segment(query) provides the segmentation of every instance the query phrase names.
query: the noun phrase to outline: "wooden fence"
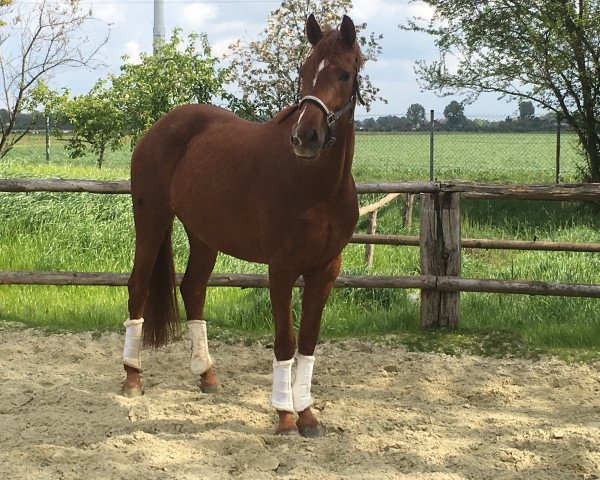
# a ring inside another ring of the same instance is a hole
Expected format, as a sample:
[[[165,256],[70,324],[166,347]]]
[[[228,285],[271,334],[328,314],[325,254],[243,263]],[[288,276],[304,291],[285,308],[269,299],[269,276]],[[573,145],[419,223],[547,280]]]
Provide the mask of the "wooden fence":
[[[420,237],[391,235],[355,234],[352,243],[420,246],[421,276],[340,276],[335,283],[336,288],[413,288],[421,290],[421,324],[422,328],[453,327],[458,326],[460,292],[475,292],[538,295],[569,296],[600,298],[600,285],[570,284],[546,282],[460,278],[461,248],[470,248],[586,252],[600,252],[600,244],[474,239],[462,239],[460,232],[460,198],[577,201],[600,201],[600,184],[546,185],[501,185],[464,182],[396,182],[392,183],[357,183],[358,193],[420,194]],[[125,286],[130,274],[119,273],[0,271],[0,284],[82,285]],[[129,181],[104,182],[83,180],[25,180],[0,179],[0,192],[85,192],[99,194],[130,194]],[[209,286],[252,287],[268,287],[267,275],[212,274]],[[362,213],[372,213],[383,204],[378,202],[371,208],[364,208]],[[302,279],[298,279],[297,286],[302,286]],[[181,274],[176,281],[181,282]]]

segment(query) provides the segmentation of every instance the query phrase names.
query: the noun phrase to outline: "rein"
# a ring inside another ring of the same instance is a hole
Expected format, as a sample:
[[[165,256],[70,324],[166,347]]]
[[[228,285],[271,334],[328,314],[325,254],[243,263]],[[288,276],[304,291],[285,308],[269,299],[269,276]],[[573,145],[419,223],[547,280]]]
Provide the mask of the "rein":
[[[328,141],[324,144],[323,149],[328,149],[335,143],[336,139],[333,135],[336,121],[347,112],[354,109],[357,100],[364,105],[364,102],[360,93],[358,79],[355,78],[353,86],[353,90],[351,98],[345,105],[335,112],[330,111],[327,106],[322,100],[315,96],[309,95],[303,97],[299,102],[299,108],[304,103],[308,102],[316,104],[323,112],[325,114],[328,127]],[[350,124],[353,120],[353,117],[350,118]]]

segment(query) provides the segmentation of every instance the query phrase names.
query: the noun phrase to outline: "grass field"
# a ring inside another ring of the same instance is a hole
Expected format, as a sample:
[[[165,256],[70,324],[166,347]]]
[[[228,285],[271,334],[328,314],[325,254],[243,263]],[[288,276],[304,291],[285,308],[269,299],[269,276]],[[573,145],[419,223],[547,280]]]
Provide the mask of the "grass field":
[[[526,354],[545,351],[578,358],[593,356],[600,345],[600,322],[597,300],[548,297],[505,296],[489,294],[462,294],[461,299],[461,330],[457,333],[423,333],[418,331],[419,302],[417,292],[401,290],[342,290],[334,291],[325,313],[322,332],[325,337],[386,335],[386,341],[400,341],[416,349]],[[120,195],[40,194],[0,194],[0,269],[104,271],[129,272],[132,263],[133,231],[129,197]],[[485,181],[550,182],[554,175],[554,138],[550,135],[510,135],[455,134],[438,136],[436,177],[440,179],[458,178]],[[117,330],[126,316],[126,288],[80,287],[0,286],[0,319],[53,329],[82,330]],[[600,242],[600,217],[591,205],[544,202],[493,201],[487,202],[462,202],[462,234],[466,237]],[[463,277],[530,279],[563,282],[600,283],[600,259],[598,254],[521,252],[466,250],[463,256]],[[357,140],[355,174],[357,181],[426,179],[428,175],[428,136],[408,134],[404,135],[360,135]],[[44,163],[43,138],[37,137],[15,148],[0,164],[0,177],[41,177],[111,179],[128,179],[129,149],[109,154],[103,169],[99,171],[92,156],[76,161],[67,158],[60,143],[53,142],[51,163]],[[272,334],[267,290],[220,288],[210,290],[206,313],[215,334],[251,337]],[[418,248],[377,246],[372,274],[412,275],[419,272]],[[401,227],[401,200],[380,211],[379,233],[417,234],[418,214],[411,233]],[[214,272],[265,272],[264,267],[221,256]],[[344,272],[364,273],[362,245],[349,245],[344,253]],[[174,233],[177,270],[183,270],[187,254],[187,242],[180,226]],[[573,148],[569,156],[563,153],[564,180],[577,181],[577,158]],[[375,197],[363,196],[361,203],[370,203]],[[357,230],[366,230],[366,220],[362,220]],[[295,316],[299,311],[299,299],[295,296]]]

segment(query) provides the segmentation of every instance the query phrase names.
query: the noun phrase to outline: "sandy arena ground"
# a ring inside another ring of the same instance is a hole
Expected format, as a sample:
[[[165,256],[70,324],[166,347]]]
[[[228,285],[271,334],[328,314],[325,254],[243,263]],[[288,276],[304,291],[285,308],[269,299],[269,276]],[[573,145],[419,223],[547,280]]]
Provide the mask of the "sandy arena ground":
[[[328,434],[321,439],[285,438],[272,435],[276,416],[269,403],[272,351],[263,345],[245,346],[213,342],[212,349],[224,388],[222,393],[211,396],[200,393],[187,369],[187,342],[178,341],[158,351],[143,352],[146,395],[132,400],[120,396],[122,334],[50,335],[0,324],[0,479],[270,479],[522,479],[598,479],[600,474],[600,365],[568,365],[558,361],[500,360],[468,356],[458,357],[417,353],[355,341],[318,347],[313,390],[317,409]]]

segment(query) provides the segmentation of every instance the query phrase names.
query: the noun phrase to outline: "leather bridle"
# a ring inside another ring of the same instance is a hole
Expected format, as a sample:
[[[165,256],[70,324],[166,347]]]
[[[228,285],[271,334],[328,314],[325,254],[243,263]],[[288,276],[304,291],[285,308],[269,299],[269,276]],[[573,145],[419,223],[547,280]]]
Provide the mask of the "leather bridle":
[[[322,111],[325,114],[328,128],[328,138],[323,147],[323,149],[328,149],[335,143],[336,139],[333,135],[336,121],[347,112],[354,109],[357,100],[364,105],[364,102],[360,93],[358,78],[355,76],[352,95],[349,101],[342,107],[338,110],[333,112],[329,110],[326,104],[322,100],[315,96],[311,95],[304,96],[299,102],[299,107],[308,102],[313,103],[319,107]],[[353,114],[350,121],[350,124],[353,120]]]

